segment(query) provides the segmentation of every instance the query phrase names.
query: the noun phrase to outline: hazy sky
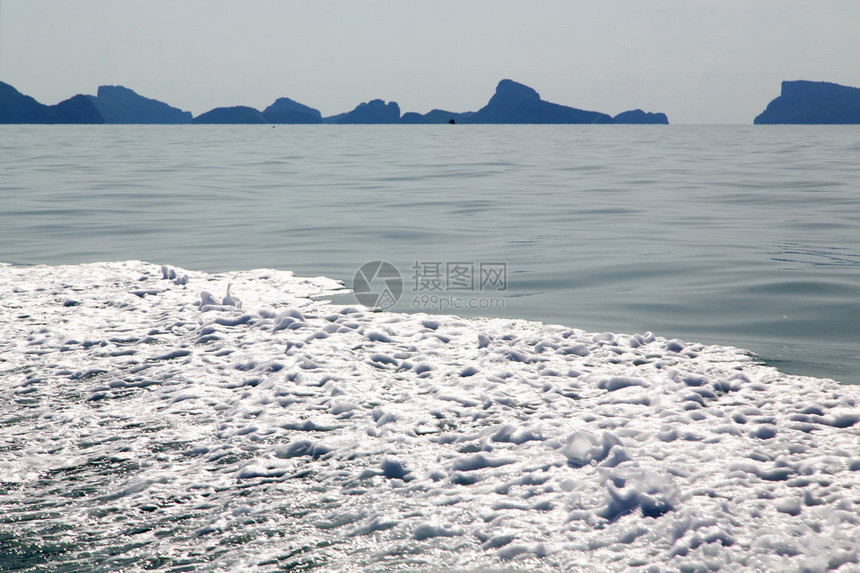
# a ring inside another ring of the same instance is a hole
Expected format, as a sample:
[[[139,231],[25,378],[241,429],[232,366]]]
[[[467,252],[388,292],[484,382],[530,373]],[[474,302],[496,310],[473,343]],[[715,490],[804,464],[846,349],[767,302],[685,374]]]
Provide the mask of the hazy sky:
[[[362,101],[378,98],[397,101],[403,111],[428,112],[433,106],[454,111],[476,110],[486,103],[499,80],[507,77],[534,87],[544,99],[570,106],[613,114],[632,108],[666,112],[672,123],[749,123],[779,91],[782,79],[810,79],[860,86],[860,0],[519,0],[437,0],[432,2],[371,0],[0,0],[0,79],[50,105],[78,93],[94,94],[100,84],[120,84],[197,114],[218,106],[249,105],[262,109],[283,95],[312,106],[327,115],[349,110]]]

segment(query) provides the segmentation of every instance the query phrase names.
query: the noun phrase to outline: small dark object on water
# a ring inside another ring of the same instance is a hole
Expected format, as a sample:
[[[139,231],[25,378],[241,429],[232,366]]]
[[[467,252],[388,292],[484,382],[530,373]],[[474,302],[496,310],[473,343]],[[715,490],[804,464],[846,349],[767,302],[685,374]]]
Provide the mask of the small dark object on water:
[[[448,123],[451,124],[456,124],[455,119],[451,118],[453,119],[449,119]]]

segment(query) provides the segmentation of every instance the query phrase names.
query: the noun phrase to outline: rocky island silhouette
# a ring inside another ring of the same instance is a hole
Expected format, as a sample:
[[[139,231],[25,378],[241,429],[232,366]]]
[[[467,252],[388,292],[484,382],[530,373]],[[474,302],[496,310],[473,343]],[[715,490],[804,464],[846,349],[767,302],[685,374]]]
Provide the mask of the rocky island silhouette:
[[[20,92],[10,85],[0,82],[0,123],[167,124],[319,124],[571,124],[669,124],[665,113],[649,113],[639,109],[622,112],[614,117],[604,113],[579,109],[546,101],[532,88],[509,79],[500,81],[488,103],[477,111],[457,112],[435,109],[425,114],[410,112],[402,114],[397,102],[376,99],[361,103],[349,111],[324,118],[318,110],[285,97],[279,98],[263,111],[247,106],[218,107],[196,116],[162,102],[142,96],[124,86],[100,86],[96,95],[78,95],[52,106],[42,104]]]

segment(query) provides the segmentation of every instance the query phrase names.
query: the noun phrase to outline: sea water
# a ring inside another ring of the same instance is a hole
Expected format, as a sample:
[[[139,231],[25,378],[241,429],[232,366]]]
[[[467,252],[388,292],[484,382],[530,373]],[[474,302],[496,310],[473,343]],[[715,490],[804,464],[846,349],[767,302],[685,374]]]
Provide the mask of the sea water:
[[[5,127],[0,130],[0,262],[0,301],[0,570],[93,571],[488,571],[621,571],[652,566],[683,570],[855,570],[860,552],[860,427],[857,344],[858,238],[856,128],[445,126],[418,127]],[[463,319],[443,314],[535,318],[558,326],[504,318]],[[849,384],[783,374],[779,370],[833,377]],[[356,302],[410,312],[376,312]]]
[[[856,571],[860,552],[860,386],[784,374],[735,348],[639,334],[598,333],[529,321],[373,311],[319,300],[344,289],[338,281],[268,269],[212,274],[136,261],[57,266],[0,266],[0,489],[0,571],[269,571],[473,573],[492,571]]]
[[[597,331],[652,332],[663,337],[744,347],[784,372],[828,377],[853,385],[860,380],[860,128],[845,126],[258,126],[3,126],[0,130],[0,261],[23,265],[62,264],[136,259],[211,272],[265,267],[342,279],[350,287],[364,262],[389,261],[402,281],[392,310],[525,318]],[[355,303],[351,295],[335,300]]]

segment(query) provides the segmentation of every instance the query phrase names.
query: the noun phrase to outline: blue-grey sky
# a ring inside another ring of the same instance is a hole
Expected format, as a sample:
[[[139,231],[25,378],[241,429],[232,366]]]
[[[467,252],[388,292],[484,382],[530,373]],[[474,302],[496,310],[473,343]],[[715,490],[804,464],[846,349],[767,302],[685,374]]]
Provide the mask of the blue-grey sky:
[[[197,114],[218,106],[247,105],[262,108],[285,95],[330,115],[349,110],[362,101],[378,98],[397,101],[403,111],[426,112],[435,107],[456,111],[476,110],[486,103],[499,80],[507,77],[534,87],[547,101],[614,114],[637,107],[667,113],[672,123],[749,123],[779,91],[782,79],[810,79],[860,86],[860,0],[517,0],[437,0],[433,2],[377,0],[0,0],[0,79],[43,102],[52,104],[78,93],[95,93],[100,84],[120,84]]]

